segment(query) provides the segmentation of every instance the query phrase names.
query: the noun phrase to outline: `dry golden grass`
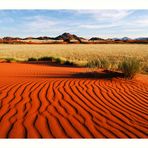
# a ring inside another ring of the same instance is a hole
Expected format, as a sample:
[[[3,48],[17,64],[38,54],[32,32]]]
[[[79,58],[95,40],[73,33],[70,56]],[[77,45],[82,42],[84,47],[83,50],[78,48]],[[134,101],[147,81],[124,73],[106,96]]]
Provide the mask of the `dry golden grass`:
[[[46,56],[58,57],[78,63],[85,63],[90,59],[102,57],[107,58],[114,62],[114,63],[118,62],[125,57],[136,57],[141,60],[141,61],[146,68],[147,70],[148,56],[148,45],[140,44],[67,44],[56,44],[36,45],[23,45],[25,44],[20,45],[4,44],[0,44],[0,58],[2,59],[9,58],[13,58],[19,60],[26,60],[31,57],[38,58]]]

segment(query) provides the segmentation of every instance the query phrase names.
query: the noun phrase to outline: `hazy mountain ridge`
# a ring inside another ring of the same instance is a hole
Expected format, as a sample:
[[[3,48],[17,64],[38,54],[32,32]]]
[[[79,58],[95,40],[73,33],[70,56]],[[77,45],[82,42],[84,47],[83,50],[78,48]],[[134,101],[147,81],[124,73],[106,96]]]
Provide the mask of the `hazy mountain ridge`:
[[[39,44],[61,43],[92,43],[148,43],[148,37],[141,37],[133,39],[129,38],[130,37],[116,38],[111,38],[105,39],[98,37],[92,37],[89,39],[85,39],[87,38],[80,37],[74,34],[66,33],[66,32],[56,37],[41,36],[39,37],[28,37],[24,38],[16,37],[4,37],[0,39],[0,43],[30,43]]]

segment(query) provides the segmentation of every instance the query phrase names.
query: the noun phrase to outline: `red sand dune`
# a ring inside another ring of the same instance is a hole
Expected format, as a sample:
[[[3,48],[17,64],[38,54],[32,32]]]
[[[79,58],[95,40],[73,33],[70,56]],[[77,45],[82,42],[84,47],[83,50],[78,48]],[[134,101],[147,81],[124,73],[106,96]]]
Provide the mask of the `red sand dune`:
[[[107,79],[103,78],[97,79],[72,77],[72,74],[84,71],[84,68],[75,68],[29,64],[7,63],[0,63],[0,137],[3,138],[148,138],[148,83],[143,83],[143,79],[142,77],[132,80],[125,80],[121,78],[117,78]],[[147,79],[146,75],[145,79]]]

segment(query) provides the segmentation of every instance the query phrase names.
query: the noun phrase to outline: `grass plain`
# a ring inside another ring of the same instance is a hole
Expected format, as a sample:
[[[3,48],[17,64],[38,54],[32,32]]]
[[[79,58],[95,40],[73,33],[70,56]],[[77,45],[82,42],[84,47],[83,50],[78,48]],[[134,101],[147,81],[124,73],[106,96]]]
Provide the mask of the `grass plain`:
[[[0,44],[0,58],[15,58],[19,60],[26,60],[29,58],[33,57],[38,58],[46,56],[50,56],[64,58],[74,61],[85,61],[91,58],[104,57],[109,57],[117,60],[122,58],[125,57],[136,57],[140,59],[144,62],[148,62],[148,45],[140,44],[69,44],[67,45],[63,44],[43,45],[26,45],[4,44]]]
[[[90,60],[99,58],[103,58],[108,60],[112,63],[117,64],[122,60],[125,58],[131,57],[135,57],[140,60],[142,66],[141,69],[142,72],[147,73],[148,71],[148,45],[144,44],[67,44],[61,44],[31,45],[27,45],[21,44],[23,45],[9,44],[1,44],[0,47],[0,59],[9,59],[9,58],[21,61],[29,60],[27,59],[32,58],[37,58],[46,57],[48,56],[62,59],[66,61],[67,60],[71,62],[73,62],[79,65],[84,65]]]

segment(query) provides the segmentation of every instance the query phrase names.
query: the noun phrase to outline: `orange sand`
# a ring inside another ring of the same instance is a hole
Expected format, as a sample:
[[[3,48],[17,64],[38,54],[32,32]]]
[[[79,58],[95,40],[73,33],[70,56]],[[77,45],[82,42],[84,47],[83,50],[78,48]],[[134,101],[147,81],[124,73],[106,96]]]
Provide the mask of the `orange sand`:
[[[125,80],[121,78],[106,79],[104,78],[97,79],[72,77],[72,74],[84,71],[86,70],[83,68],[75,68],[29,64],[7,63],[0,63],[0,137],[3,138],[148,138],[148,83],[143,83],[147,76],[143,77],[141,75],[133,80]]]

